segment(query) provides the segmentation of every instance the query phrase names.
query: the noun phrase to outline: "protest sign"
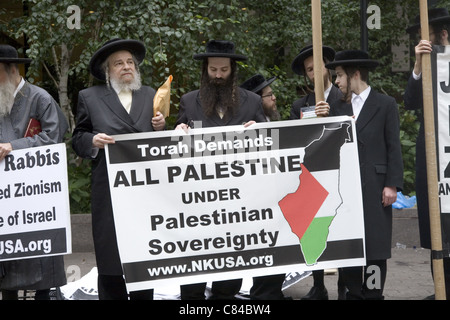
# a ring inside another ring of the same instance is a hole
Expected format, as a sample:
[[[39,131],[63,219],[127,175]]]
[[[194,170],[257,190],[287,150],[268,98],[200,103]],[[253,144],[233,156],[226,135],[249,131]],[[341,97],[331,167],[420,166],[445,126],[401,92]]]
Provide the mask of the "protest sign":
[[[439,196],[440,220],[442,224],[442,238],[443,246],[446,250],[450,250],[450,63],[450,46],[433,46],[433,53],[431,59],[433,78],[433,99],[437,149],[436,153],[438,158],[437,162],[438,164],[438,184]]]
[[[67,167],[65,143],[12,151],[0,164],[1,179],[0,184],[0,261],[67,254],[71,252],[71,235]]]
[[[182,130],[121,135],[115,137],[115,143],[106,147],[109,180],[119,251],[128,290],[133,291],[170,283],[182,284],[232,279],[250,275],[255,276],[359,265],[365,264],[363,215],[358,156],[354,120],[348,117],[258,123],[247,128],[240,126],[192,129],[187,133]]]

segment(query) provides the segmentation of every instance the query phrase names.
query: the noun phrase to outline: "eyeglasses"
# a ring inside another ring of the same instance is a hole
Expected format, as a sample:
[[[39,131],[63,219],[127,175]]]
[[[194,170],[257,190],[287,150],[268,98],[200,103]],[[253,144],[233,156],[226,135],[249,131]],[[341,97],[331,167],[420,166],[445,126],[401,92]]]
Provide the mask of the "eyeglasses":
[[[274,93],[272,92],[266,95],[261,96],[261,98],[270,97],[275,97]]]

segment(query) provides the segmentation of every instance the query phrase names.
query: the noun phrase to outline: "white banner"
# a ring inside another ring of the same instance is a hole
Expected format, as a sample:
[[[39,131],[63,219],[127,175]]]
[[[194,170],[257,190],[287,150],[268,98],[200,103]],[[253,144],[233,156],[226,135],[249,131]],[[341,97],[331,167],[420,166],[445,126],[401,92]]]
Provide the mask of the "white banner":
[[[438,135],[437,139],[438,145],[438,154],[439,158],[438,162],[439,178],[439,190],[441,213],[450,213],[450,140],[450,72],[450,46],[446,46],[444,47],[440,47],[442,52],[438,52],[436,62],[437,88],[437,115],[434,116],[437,118],[437,131]]]
[[[0,164],[0,261],[67,254],[71,252],[71,234],[69,200],[67,171],[66,148],[65,143],[12,151]]]
[[[128,290],[132,291],[155,287],[161,284],[185,284],[291,272],[361,265],[365,265],[363,212],[357,147],[354,122],[349,116],[306,120],[259,123],[246,128],[239,126],[194,129],[186,133],[181,130],[115,136],[116,143],[106,147],[109,179],[119,250]]]

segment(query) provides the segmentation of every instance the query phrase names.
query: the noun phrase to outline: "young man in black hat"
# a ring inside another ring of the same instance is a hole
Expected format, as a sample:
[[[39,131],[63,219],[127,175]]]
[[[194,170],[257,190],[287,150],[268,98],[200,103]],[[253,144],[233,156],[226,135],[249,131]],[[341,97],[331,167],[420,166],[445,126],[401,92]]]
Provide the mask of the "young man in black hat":
[[[194,54],[194,59],[203,61],[200,89],[189,92],[181,97],[176,125],[176,129],[187,129],[195,123],[197,129],[199,123],[201,127],[211,127],[242,124],[249,125],[255,122],[266,122],[261,103],[261,98],[254,93],[237,86],[237,61],[247,60],[245,56],[235,53],[234,42],[218,40],[210,40],[206,46],[206,53]],[[242,283],[242,279],[213,282],[210,299],[233,299],[239,292]],[[205,299],[205,293],[206,283],[181,286],[181,299]]]
[[[240,85],[240,87],[253,92],[261,96],[263,110],[266,117],[267,121],[273,121],[280,120],[280,114],[277,108],[276,101],[276,97],[271,87],[270,88],[271,83],[275,81],[277,77],[272,77],[266,80],[261,74],[256,74],[250,78]]]
[[[325,66],[326,63],[333,61],[335,52],[331,47],[323,46],[323,71],[324,91],[325,101],[320,101],[316,104],[314,91],[312,92],[294,102],[291,108],[290,119],[300,119],[305,117],[309,114],[315,116],[328,116],[329,110],[329,104],[338,99],[343,95],[340,92],[332,83],[331,73]],[[294,73],[305,77],[306,82],[314,83],[314,72],[313,49],[312,45],[304,47],[293,61],[291,67]]]
[[[368,83],[368,76],[369,70],[377,66],[378,62],[369,58],[366,52],[358,50],[348,50],[336,53],[334,61],[325,66],[330,69],[334,69],[336,73],[336,83],[343,94],[343,99],[331,104],[330,116],[348,115],[356,118],[356,127],[364,212],[365,234],[365,248],[367,263],[365,267],[351,267],[343,268],[344,280],[348,290],[346,299],[383,299],[383,292],[387,269],[387,259],[391,257],[392,223],[392,204],[396,201],[397,191],[401,190],[403,185],[403,165],[399,133],[400,129],[398,107],[394,98],[378,93]],[[376,278],[375,283],[368,283],[368,277]]]
[[[450,27],[450,16],[447,9],[443,8],[435,8],[428,11],[429,23],[430,40],[420,40],[415,49],[415,55],[416,59],[413,70],[409,78],[407,86],[404,95],[405,108],[408,110],[423,110],[423,102],[422,81],[421,77],[422,71],[422,54],[431,54],[434,45],[441,45],[445,46],[449,45]],[[430,219],[429,214],[428,190],[425,139],[423,113],[418,113],[420,125],[419,131],[416,142],[416,185],[417,205],[420,239],[420,243],[423,248],[431,249]],[[445,256],[443,260],[446,285],[447,299],[450,299],[450,258]],[[407,31],[412,34],[418,32],[420,28],[420,16],[415,17],[415,24],[409,27]],[[431,259],[432,264],[434,259]]]
[[[107,172],[104,148],[105,144],[114,143],[112,135],[163,130],[165,125],[165,120],[162,114],[153,115],[153,99],[156,92],[153,88],[141,84],[138,66],[144,59],[146,50],[141,41],[133,40],[114,39],[107,42],[92,56],[89,66],[91,74],[99,80],[107,82],[105,84],[85,89],[79,92],[77,111],[77,123],[74,131],[72,144],[75,151],[80,157],[92,159],[92,201],[91,199],[93,236],[98,272],[98,288],[99,298],[103,300],[124,300],[128,299],[117,245]],[[130,299],[153,299],[153,290],[145,290],[138,292],[130,292]]]
[[[30,63],[32,59],[19,58],[16,49],[8,45],[0,45],[0,161],[4,160],[7,155],[13,150],[35,147],[52,144],[61,143],[68,128],[68,123],[61,109],[51,95],[41,88],[31,84],[23,79],[19,72],[18,64]],[[18,290],[36,290],[35,300],[50,300],[50,288],[66,285],[66,279],[64,267],[64,261],[62,256],[16,260],[0,262],[0,285],[3,300],[18,300]],[[41,127],[41,131],[31,136],[24,136],[31,118],[39,120]]]

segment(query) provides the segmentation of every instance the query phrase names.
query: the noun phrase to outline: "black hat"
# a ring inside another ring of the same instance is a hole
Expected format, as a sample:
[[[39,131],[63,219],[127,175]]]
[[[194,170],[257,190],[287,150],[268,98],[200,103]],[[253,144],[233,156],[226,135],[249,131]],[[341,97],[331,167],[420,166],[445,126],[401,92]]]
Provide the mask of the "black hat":
[[[369,59],[369,56],[367,52],[360,50],[343,50],[345,51],[340,51],[336,53],[334,61],[326,64],[326,68],[330,69],[334,69],[338,66],[352,66],[370,68],[374,68],[379,65],[379,62],[375,60]]]
[[[29,63],[33,60],[32,59],[26,58],[20,58],[19,59],[17,50],[13,47],[9,45],[4,44],[0,44],[0,63]]]
[[[428,10],[428,16],[429,24],[437,24],[450,23],[450,16],[448,10],[445,8],[434,8]],[[415,24],[407,28],[407,32],[409,33],[416,32],[420,27],[420,15],[419,15],[415,17]]]
[[[250,78],[240,85],[240,87],[253,92],[256,93],[268,86],[274,81],[276,80],[276,77],[273,77],[267,80],[260,74],[256,74]]]
[[[103,62],[113,53],[122,50],[126,50],[133,54],[137,60],[139,64],[143,61],[146,51],[144,44],[140,41],[136,40],[124,39],[115,38],[104,43],[102,47],[95,52],[92,57],[89,64],[89,69],[92,75],[96,78],[100,80],[106,80],[106,78],[102,66]]]
[[[302,75],[304,74],[304,60],[309,57],[313,55],[313,45],[309,45],[301,49],[301,50],[299,54],[293,61],[291,65],[292,70],[297,74]],[[322,46],[323,50],[323,55],[327,60],[332,61],[334,60],[335,54],[335,50],[330,47],[326,46]]]
[[[246,56],[235,53],[235,47],[234,43],[230,41],[218,40],[210,40],[206,46],[206,52],[204,53],[195,54],[193,57],[195,60],[199,60],[210,57],[223,57],[232,59],[237,60],[246,60],[247,58]]]

